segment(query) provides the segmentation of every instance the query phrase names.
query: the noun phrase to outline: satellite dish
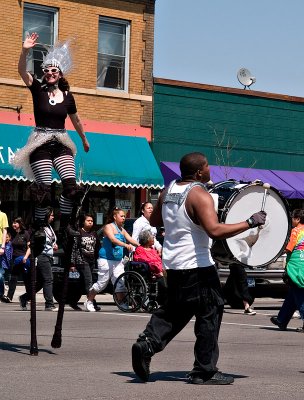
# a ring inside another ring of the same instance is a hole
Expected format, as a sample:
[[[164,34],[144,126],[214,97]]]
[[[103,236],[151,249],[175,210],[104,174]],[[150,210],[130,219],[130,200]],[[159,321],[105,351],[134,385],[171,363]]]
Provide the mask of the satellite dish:
[[[237,74],[237,77],[239,81],[243,86],[244,84],[244,89],[249,88],[252,84],[256,82],[256,78],[253,76],[249,70],[245,68],[240,68]]]

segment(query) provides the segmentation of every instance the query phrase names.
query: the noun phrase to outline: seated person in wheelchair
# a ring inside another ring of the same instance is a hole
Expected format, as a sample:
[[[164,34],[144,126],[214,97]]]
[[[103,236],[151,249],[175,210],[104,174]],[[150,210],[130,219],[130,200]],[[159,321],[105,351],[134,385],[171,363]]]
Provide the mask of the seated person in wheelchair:
[[[137,262],[144,262],[149,264],[150,270],[152,276],[157,278],[163,276],[163,270],[162,261],[158,251],[153,248],[154,244],[154,236],[150,230],[143,230],[139,235],[139,242],[140,246],[137,247],[135,251],[133,256],[133,260]]]
[[[161,258],[157,250],[153,248],[154,242],[154,236],[150,230],[145,230],[139,233],[139,242],[140,246],[137,247],[135,251],[133,256],[133,260],[137,262],[143,262],[148,264],[152,279],[158,282],[159,292],[158,299],[157,299],[160,304],[164,303],[166,296],[166,280],[164,276],[164,272]]]

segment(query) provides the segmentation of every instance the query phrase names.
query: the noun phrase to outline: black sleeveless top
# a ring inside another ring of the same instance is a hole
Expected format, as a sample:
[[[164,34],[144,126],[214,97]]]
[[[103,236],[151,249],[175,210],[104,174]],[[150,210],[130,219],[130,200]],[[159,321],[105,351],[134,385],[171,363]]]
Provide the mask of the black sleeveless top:
[[[48,92],[42,86],[42,85],[37,79],[33,78],[33,83],[29,88],[32,94],[33,100],[35,122],[37,127],[45,127],[53,129],[65,129],[65,120],[68,114],[75,114],[77,110],[75,102],[73,95],[69,92],[63,92],[63,102],[52,105],[49,103],[49,99]]]

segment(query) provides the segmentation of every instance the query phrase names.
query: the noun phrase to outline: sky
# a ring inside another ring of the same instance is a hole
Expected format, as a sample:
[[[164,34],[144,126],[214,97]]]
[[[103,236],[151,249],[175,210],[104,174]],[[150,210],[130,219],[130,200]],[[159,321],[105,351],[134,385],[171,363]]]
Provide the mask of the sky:
[[[252,90],[304,97],[304,0],[160,0],[156,0],[155,13],[155,22],[154,77],[236,88],[244,88],[237,79],[237,73],[240,68],[247,68],[256,78],[256,83],[251,86]]]

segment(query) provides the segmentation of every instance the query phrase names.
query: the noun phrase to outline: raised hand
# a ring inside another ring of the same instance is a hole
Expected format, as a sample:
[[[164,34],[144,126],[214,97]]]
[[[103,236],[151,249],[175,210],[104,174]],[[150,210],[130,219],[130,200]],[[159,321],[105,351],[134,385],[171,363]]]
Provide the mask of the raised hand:
[[[33,48],[36,44],[39,37],[39,36],[35,31],[34,33],[28,34],[27,35],[23,43],[23,48],[25,49],[29,49]]]
[[[85,136],[82,140],[84,151],[87,152],[89,151],[90,147],[88,140],[87,140]]]

